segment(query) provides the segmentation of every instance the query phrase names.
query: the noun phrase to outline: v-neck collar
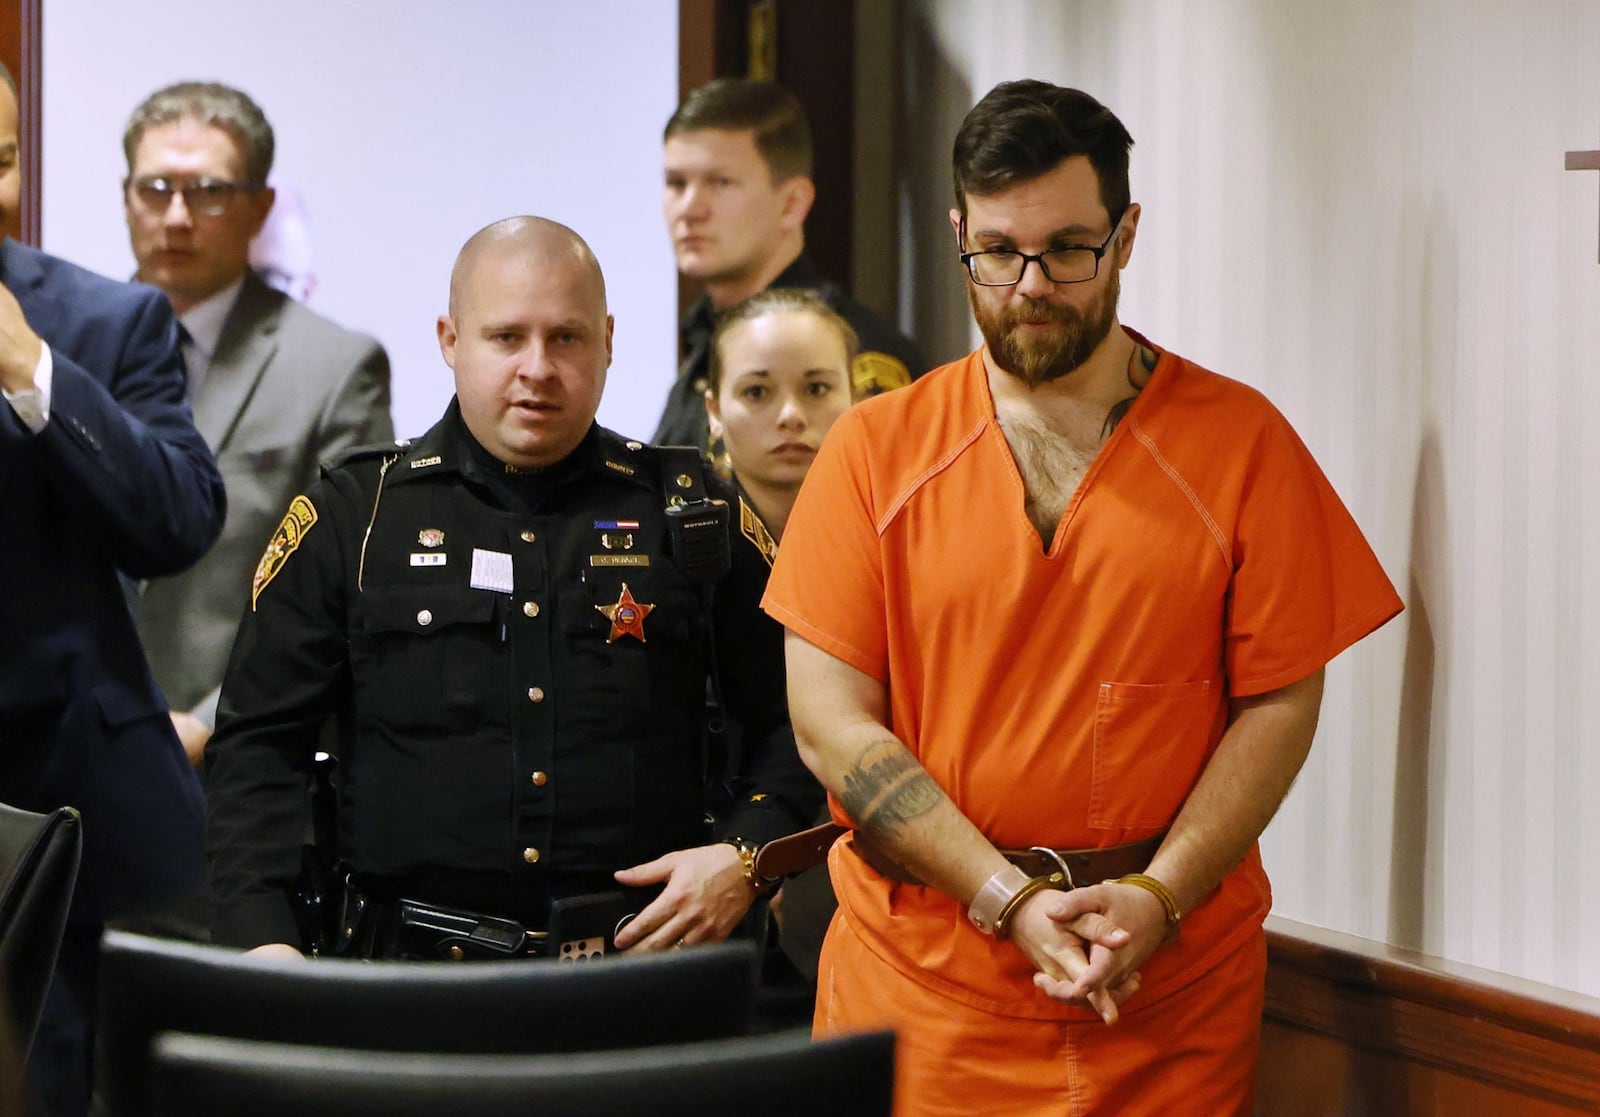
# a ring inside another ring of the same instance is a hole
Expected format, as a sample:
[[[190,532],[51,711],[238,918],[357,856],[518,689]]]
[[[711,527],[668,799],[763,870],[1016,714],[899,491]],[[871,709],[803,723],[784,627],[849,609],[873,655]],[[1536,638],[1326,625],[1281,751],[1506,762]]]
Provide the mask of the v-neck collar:
[[[1158,355],[1156,366],[1111,435],[1095,453],[1064,510],[1048,546],[1027,514],[1027,486],[1005,433],[1000,424],[996,403],[989,382],[983,348],[973,355],[972,372],[977,405],[984,418],[987,436],[992,439],[1008,465],[1013,486],[1014,511],[1025,525],[1029,536],[1039,544],[1032,552],[1045,561],[1057,559],[1064,552],[1064,541],[1079,508],[1107,461],[1127,438],[1134,437],[1130,432],[1154,405],[1151,401],[1164,393],[1166,383],[1171,379],[1169,368],[1175,359],[1169,351],[1153,344],[1138,331],[1121,326],[1136,345],[1154,350]]]

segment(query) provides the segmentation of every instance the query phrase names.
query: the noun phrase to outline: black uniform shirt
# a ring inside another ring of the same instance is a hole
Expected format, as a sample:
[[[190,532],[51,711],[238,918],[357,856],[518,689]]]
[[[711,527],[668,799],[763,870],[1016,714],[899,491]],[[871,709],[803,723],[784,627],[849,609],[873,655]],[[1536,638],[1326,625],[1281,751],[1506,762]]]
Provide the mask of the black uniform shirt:
[[[852,365],[852,379],[858,399],[902,386],[929,370],[913,343],[881,316],[849,296],[837,285],[823,281],[803,253],[769,285],[778,288],[806,288],[815,290],[857,333],[861,349]],[[709,295],[704,295],[692,306],[680,324],[680,368],[653,441],[659,445],[681,445],[707,449],[709,433],[704,398],[709,376],[710,342],[716,315]]]
[[[707,667],[713,647],[729,712],[746,728],[744,754],[721,833],[760,842],[809,824],[821,792],[797,756],[785,706],[781,629],[757,608],[769,567],[760,550],[740,533],[737,499],[712,477],[713,495],[729,499],[732,570],[717,584],[712,605],[673,561],[665,505],[679,475],[663,477],[663,454],[595,427],[568,460],[540,472],[509,472],[471,439],[453,402],[444,419],[415,444],[354,452],[294,504],[263,560],[223,686],[217,730],[207,752],[217,941],[240,946],[296,939],[286,892],[299,869],[306,770],[321,721],[331,713],[342,718],[339,802],[340,853],[363,877],[433,888],[427,899],[537,921],[551,896],[610,887],[613,870],[709,840],[703,747]],[[702,479],[683,475],[691,500]]]

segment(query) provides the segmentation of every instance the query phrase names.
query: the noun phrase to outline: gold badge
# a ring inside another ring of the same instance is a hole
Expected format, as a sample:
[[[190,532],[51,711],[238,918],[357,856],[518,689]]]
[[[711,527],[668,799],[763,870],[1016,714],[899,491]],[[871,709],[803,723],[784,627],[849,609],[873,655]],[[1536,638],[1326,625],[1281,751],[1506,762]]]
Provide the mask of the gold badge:
[[[413,460],[409,464],[409,468],[414,469],[424,468],[440,464],[443,461],[441,455],[432,455]]]
[[[608,645],[624,635],[631,635],[645,643],[643,621],[656,606],[635,601],[627,584],[623,583],[619,599],[616,604],[607,606],[599,605],[593,606],[611,621],[611,628],[607,638]]]
[[[305,495],[297,495],[291,502],[285,516],[273,534],[257,567],[252,580],[251,608],[254,613],[260,594],[285,565],[289,557],[300,545],[305,535],[317,521],[318,515],[313,505]]]
[[[757,513],[741,495],[740,500],[740,533],[751,542],[761,554],[769,566],[773,564],[777,550],[777,544]]]
[[[851,377],[854,394],[857,399],[878,395],[908,385],[911,381],[911,374],[903,362],[888,354],[877,351],[865,351],[857,355],[852,362]]]
[[[443,545],[445,538],[443,530],[432,528],[426,528],[418,532],[418,543],[424,547],[435,548]]]

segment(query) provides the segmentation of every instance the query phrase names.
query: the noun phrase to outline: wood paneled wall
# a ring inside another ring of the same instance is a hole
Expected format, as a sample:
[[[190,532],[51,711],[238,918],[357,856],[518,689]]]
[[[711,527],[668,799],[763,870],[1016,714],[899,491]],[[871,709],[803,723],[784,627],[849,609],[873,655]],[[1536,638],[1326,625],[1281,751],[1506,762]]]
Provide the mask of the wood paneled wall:
[[[1261,1117],[1456,1117],[1551,1117],[1600,1112],[1600,998],[1594,998],[1275,917],[1269,920],[1269,966],[1257,1110]]]

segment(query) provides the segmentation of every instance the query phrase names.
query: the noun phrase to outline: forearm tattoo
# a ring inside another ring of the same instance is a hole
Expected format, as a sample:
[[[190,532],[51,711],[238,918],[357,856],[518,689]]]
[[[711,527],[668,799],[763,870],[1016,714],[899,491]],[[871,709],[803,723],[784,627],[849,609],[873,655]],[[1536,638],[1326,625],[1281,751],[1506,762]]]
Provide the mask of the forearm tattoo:
[[[883,740],[869,746],[856,764],[845,776],[840,800],[849,816],[865,829],[879,834],[893,834],[909,821],[933,809],[944,796],[942,789],[898,740]]]

